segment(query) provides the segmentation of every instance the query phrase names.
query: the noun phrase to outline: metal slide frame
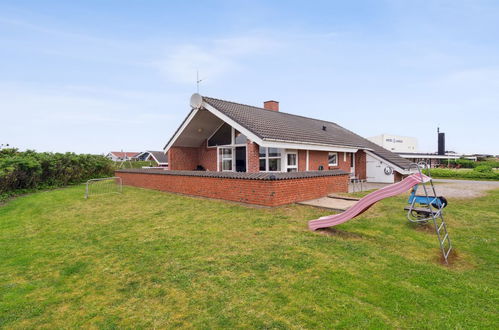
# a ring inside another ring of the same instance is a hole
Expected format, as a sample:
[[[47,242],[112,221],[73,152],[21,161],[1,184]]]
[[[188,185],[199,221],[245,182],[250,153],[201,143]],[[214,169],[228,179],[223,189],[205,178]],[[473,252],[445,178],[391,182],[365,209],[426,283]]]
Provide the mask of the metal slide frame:
[[[410,164],[409,171],[413,168],[416,168],[421,178],[421,186],[423,187],[424,195],[418,196],[416,195],[419,185],[414,186],[409,199],[409,207],[405,208],[408,212],[406,217],[409,221],[418,223],[432,221],[440,244],[440,248],[445,261],[448,265],[448,257],[451,251],[452,247],[451,241],[443,215],[443,209],[445,206],[437,196],[433,182],[431,178],[430,170],[424,162]],[[426,182],[423,178],[422,168],[427,168],[430,180]],[[430,184],[432,195],[429,195],[426,184]],[[415,203],[423,205],[424,209],[416,207]]]

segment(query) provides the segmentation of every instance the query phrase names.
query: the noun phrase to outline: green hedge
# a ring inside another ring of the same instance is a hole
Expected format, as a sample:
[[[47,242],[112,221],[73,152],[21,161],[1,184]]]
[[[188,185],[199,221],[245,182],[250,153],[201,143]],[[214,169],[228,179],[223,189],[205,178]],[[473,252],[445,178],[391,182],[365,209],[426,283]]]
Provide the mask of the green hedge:
[[[450,169],[434,168],[436,169],[431,169],[430,173],[432,177],[437,178],[442,178],[465,179],[488,180],[499,180],[499,172],[493,172],[492,170],[488,171],[484,171],[480,168],[472,170],[460,170]],[[426,175],[428,172],[427,170],[422,170]]]
[[[451,160],[447,163],[452,167],[469,168],[471,169],[482,165],[484,165],[489,166],[493,168],[499,168],[499,161],[496,159],[490,159],[482,161],[478,161],[476,162],[472,160],[461,158],[459,159]]]
[[[112,162],[103,156],[86,154],[64,153],[40,153],[30,150],[21,152],[16,149],[4,149],[0,151],[0,199],[19,193],[27,191],[46,188],[59,187],[82,182],[92,178],[112,176],[114,172],[114,167]]]

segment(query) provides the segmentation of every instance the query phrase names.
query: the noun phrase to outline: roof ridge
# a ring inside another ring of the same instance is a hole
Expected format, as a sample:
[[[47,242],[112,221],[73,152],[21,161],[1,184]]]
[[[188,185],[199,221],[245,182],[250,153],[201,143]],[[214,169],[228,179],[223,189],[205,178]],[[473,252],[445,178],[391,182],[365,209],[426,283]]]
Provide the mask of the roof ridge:
[[[284,114],[286,115],[298,117],[312,120],[319,121],[326,123],[330,123],[342,127],[336,123],[331,121],[314,118],[301,115],[294,114],[280,111],[276,111],[263,108],[251,105],[235,102],[217,98],[212,97],[208,96],[202,96],[204,99],[204,97],[215,100],[234,104],[248,107],[257,109],[258,110],[263,110],[268,112]]]

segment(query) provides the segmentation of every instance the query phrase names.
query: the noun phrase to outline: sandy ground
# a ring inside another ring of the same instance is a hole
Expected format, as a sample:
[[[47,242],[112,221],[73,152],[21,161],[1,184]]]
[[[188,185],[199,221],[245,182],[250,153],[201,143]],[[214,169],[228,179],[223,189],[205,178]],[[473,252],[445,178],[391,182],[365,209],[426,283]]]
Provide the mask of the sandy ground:
[[[325,197],[312,200],[297,203],[299,204],[318,207],[323,208],[339,211],[343,211],[354,205],[357,201],[348,200],[332,198],[328,197]]]
[[[474,198],[479,197],[485,195],[486,191],[495,189],[499,189],[499,181],[481,181],[459,180],[438,179],[434,179],[437,195],[445,196],[447,198]]]
[[[435,187],[437,195],[449,198],[476,198],[484,195],[487,190],[499,189],[499,181],[480,181],[462,180],[440,179],[434,179]],[[364,183],[364,191],[376,189],[380,189],[388,184],[372,183]]]
[[[487,190],[499,189],[499,181],[480,181],[458,180],[438,179],[434,179],[435,189],[438,196],[443,196],[447,198],[476,198],[484,195]],[[338,211],[342,211],[347,209],[356,203],[356,201],[347,200],[335,198],[325,197],[298,203],[300,204],[324,208]],[[389,184],[368,183],[364,183],[363,187],[364,191],[378,189],[386,186]],[[418,190],[418,194],[423,194],[423,189]],[[350,186],[350,188],[350,193],[352,190]]]

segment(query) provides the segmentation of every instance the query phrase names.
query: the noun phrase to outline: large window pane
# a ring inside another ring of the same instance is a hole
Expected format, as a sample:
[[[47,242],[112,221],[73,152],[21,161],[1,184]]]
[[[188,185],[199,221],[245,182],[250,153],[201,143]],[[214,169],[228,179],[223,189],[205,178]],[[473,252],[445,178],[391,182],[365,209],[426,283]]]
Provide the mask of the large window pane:
[[[277,148],[269,148],[268,156],[271,157],[280,157],[281,155],[281,150]]]
[[[329,158],[328,162],[329,166],[337,166],[338,162],[337,161],[337,153],[333,152],[329,153]]]
[[[266,157],[266,149],[268,148],[262,147],[260,145],[259,150],[259,156],[260,158],[265,157]]]
[[[269,165],[269,171],[280,171],[281,169],[281,159],[279,158],[268,159]]]
[[[260,159],[259,162],[259,170],[262,171],[266,171],[266,159],[262,158],[264,159]]]
[[[235,136],[234,143],[237,144],[246,144],[247,139],[245,135],[236,130],[234,130]]]
[[[296,166],[297,164],[297,155],[295,154],[288,154],[287,157],[287,165],[290,166]]]
[[[221,171],[231,171],[233,170],[232,163],[232,152],[233,152],[232,148],[220,148],[219,151],[219,167]]]
[[[225,123],[224,123],[210,139],[208,139],[208,146],[229,145],[232,143],[232,139],[231,134],[232,134],[232,130],[231,126]]]
[[[231,171],[232,169],[232,160],[230,159],[224,159],[222,162],[222,170],[225,171]]]

